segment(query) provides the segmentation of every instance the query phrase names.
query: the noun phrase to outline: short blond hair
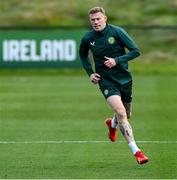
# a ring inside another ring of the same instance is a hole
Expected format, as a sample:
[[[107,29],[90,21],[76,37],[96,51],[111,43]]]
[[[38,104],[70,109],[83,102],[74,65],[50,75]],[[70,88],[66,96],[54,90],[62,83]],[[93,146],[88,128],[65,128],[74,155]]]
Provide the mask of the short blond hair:
[[[91,8],[88,12],[89,16],[90,14],[94,14],[100,12],[104,15],[105,15],[105,11],[103,7],[95,7]]]

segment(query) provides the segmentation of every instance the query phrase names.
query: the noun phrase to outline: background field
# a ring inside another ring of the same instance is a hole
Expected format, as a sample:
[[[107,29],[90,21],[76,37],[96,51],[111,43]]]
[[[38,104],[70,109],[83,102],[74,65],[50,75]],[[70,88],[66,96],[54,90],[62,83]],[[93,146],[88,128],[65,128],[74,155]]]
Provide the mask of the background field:
[[[0,112],[1,116],[0,121],[0,147],[1,151],[0,156],[0,178],[21,178],[25,179],[36,178],[78,178],[84,178],[97,179],[101,178],[116,179],[135,178],[146,179],[150,178],[165,179],[173,179],[177,178],[177,158],[176,154],[177,150],[177,144],[176,140],[177,134],[176,108],[177,90],[177,79],[176,75],[163,74],[159,75],[154,74],[150,75],[134,75],[134,90],[133,113],[131,121],[139,145],[145,153],[149,156],[150,161],[147,165],[141,166],[137,164],[119,131],[120,142],[116,143],[109,143],[107,137],[107,132],[104,123],[104,119],[112,115],[112,111],[106,103],[96,86],[90,84],[85,74],[81,72],[55,71],[46,70],[40,71],[30,70],[32,71],[13,71],[13,74],[8,71],[1,71],[0,76]],[[69,143],[60,141],[89,141],[84,143]],[[48,141],[56,141],[51,143]]]
[[[90,27],[89,22],[87,19],[87,12],[91,7],[96,6],[103,6],[106,10],[109,15],[109,21],[116,24],[123,25],[172,25],[177,24],[176,16],[177,14],[176,8],[177,8],[177,0],[136,0],[132,1],[128,0],[84,0],[84,4],[82,0],[32,0],[9,0],[7,1],[0,1],[0,25],[9,26],[13,25],[14,26],[35,26],[33,25],[42,26],[63,26],[68,27],[75,26],[79,27],[84,26]]]

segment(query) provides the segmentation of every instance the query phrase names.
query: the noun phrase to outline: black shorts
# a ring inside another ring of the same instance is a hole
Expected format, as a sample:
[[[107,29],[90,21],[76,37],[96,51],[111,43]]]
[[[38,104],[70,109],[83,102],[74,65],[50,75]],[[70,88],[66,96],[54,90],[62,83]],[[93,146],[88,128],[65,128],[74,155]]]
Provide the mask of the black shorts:
[[[121,96],[122,101],[126,103],[130,103],[132,100],[132,81],[129,82],[123,85],[118,85],[110,86],[100,87],[100,89],[102,93],[106,99],[109,97],[113,95],[117,95]]]

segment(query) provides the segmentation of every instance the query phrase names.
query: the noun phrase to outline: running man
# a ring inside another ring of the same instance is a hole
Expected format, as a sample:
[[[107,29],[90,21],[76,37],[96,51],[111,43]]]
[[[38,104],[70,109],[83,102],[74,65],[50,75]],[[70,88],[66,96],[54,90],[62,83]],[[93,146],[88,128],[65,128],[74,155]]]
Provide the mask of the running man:
[[[88,12],[92,30],[86,33],[83,37],[81,41],[80,48],[79,52],[83,67],[86,71],[92,83],[98,84],[101,91],[105,98],[112,108],[116,115],[112,118],[108,118],[105,122],[108,128],[109,133],[108,134],[110,140],[114,142],[117,140],[117,126],[120,130],[128,144],[138,163],[141,164],[148,162],[148,157],[146,157],[136,144],[133,134],[132,128],[128,120],[130,118],[131,114],[132,88],[132,78],[131,74],[128,69],[128,61],[134,59],[140,55],[139,49],[136,44],[126,31],[120,27],[113,25],[107,23],[107,17],[105,11],[102,7],[94,7]],[[92,51],[95,67],[94,71],[88,56],[91,49],[91,53]],[[125,52],[127,48],[128,52]]]

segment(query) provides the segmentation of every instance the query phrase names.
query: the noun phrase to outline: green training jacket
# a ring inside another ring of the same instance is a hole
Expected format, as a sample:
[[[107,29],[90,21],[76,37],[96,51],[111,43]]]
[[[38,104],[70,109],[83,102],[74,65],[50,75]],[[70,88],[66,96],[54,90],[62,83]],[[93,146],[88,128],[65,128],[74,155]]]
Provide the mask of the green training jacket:
[[[109,24],[107,24],[103,31],[97,32],[99,31],[92,30],[86,33],[83,37],[81,41],[79,53],[84,68],[89,76],[93,73],[94,73],[93,67],[92,67],[88,56],[89,52],[90,49],[92,53],[95,65],[95,72],[99,74],[101,77],[101,79],[99,83],[100,86],[109,86],[117,84],[124,84],[130,82],[132,79],[131,73],[128,69],[128,61],[129,61],[139,56],[140,52],[136,44],[133,40],[123,28]],[[115,59],[117,65],[115,67],[111,68],[106,67],[104,64],[105,59],[104,56],[111,57]]]

